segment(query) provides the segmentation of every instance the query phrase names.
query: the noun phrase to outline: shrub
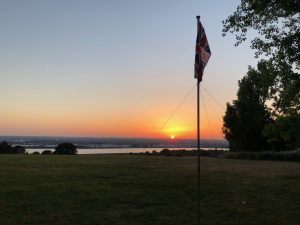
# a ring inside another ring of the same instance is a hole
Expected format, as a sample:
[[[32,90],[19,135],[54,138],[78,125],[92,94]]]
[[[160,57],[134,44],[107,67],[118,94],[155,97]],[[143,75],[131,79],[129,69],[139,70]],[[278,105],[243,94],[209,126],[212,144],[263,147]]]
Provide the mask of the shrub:
[[[288,151],[279,151],[281,152],[274,151],[254,152],[228,152],[224,153],[224,157],[226,158],[241,159],[247,159],[266,160],[275,160],[294,161],[300,161],[300,149],[296,149],[298,150]]]
[[[52,152],[51,150],[44,150],[41,154],[45,155],[49,155],[53,153]]]
[[[11,150],[13,154],[25,154],[25,148],[22,146],[15,146],[11,148]]]
[[[36,151],[35,150],[34,152],[30,154],[34,155],[40,155],[40,152]]]

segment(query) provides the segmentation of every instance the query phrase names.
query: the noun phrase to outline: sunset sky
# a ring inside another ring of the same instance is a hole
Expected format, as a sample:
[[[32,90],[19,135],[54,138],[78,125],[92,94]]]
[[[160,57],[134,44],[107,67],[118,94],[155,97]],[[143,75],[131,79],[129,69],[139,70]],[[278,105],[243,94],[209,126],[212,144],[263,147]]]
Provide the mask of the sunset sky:
[[[215,0],[88,0],[0,0],[0,25],[1,29],[0,42],[0,135],[74,136],[113,137],[157,137],[196,138],[196,88],[161,131],[157,132],[196,83],[193,77],[194,55],[196,32],[196,15],[200,15],[206,32],[212,55],[205,71],[202,86],[218,100],[221,105],[217,103],[202,89],[208,120],[205,115],[204,104],[201,105],[201,138],[222,138],[221,129],[226,102],[231,102],[235,97],[237,89],[237,82],[248,71],[248,65],[255,66],[257,60],[247,42],[239,47],[234,47],[234,36],[221,37],[222,21],[235,10],[240,1],[236,0],[219,1]]]

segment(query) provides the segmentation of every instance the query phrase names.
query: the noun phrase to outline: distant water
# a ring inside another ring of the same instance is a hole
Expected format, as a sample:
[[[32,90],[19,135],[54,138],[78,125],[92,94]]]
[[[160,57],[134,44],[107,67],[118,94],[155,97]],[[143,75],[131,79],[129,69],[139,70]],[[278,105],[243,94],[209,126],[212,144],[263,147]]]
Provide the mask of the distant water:
[[[80,153],[81,155],[88,154],[110,154],[125,153],[129,154],[130,153],[143,153],[147,151],[150,152],[154,151],[158,152],[162,150],[164,148],[90,148],[88,149],[77,149],[79,155]],[[48,148],[35,148],[33,149],[27,149],[25,150],[29,153],[32,153],[36,151],[41,153],[42,152],[47,149],[48,150],[54,151],[54,149]],[[167,148],[170,150],[181,150],[179,149],[192,150],[196,148],[194,148]],[[202,148],[200,149],[207,150],[213,150],[216,148]],[[216,150],[229,150],[226,148],[219,148]]]
[[[197,139],[179,139],[171,140],[170,138],[166,139],[160,138],[100,138],[78,137],[38,137],[32,136],[28,137],[24,136],[0,136],[0,141],[6,141],[12,145],[19,145],[23,146],[27,149],[54,149],[58,145],[65,142],[74,144],[78,149],[99,148],[103,149],[106,148],[112,149],[113,148],[117,149],[118,148],[171,148],[195,148],[197,145]],[[213,147],[224,148],[228,148],[228,142],[225,140],[213,140],[201,139],[201,147],[211,148]]]

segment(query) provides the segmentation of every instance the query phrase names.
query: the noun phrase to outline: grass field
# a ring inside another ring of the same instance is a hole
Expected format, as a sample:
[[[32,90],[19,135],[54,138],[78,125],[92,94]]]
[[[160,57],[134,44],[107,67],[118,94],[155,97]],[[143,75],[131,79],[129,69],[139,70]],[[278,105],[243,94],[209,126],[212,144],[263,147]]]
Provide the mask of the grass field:
[[[0,225],[125,225],[196,225],[196,158],[190,157],[169,157],[114,155],[82,155],[78,156],[40,155],[0,155]],[[255,225],[300,225],[300,163],[284,162],[258,161],[206,158],[201,158],[201,224],[206,225]]]

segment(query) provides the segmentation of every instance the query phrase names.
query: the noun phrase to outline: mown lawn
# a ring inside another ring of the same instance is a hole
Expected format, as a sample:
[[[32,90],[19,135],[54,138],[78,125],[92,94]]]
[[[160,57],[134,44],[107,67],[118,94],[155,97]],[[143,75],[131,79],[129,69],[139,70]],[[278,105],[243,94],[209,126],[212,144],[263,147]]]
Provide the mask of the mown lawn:
[[[300,163],[290,162],[243,160],[203,158],[201,167],[202,171],[201,175],[202,187],[201,193],[202,199],[202,224],[235,225],[296,225],[300,224]]]
[[[38,155],[0,155],[0,225],[64,225],[143,225],[196,225],[196,158],[190,157],[175,157],[112,155],[82,155],[78,156]],[[261,225],[300,225],[300,163],[284,162],[252,161],[224,159],[201,158],[201,224],[206,225],[215,224],[246,225],[250,224]]]

